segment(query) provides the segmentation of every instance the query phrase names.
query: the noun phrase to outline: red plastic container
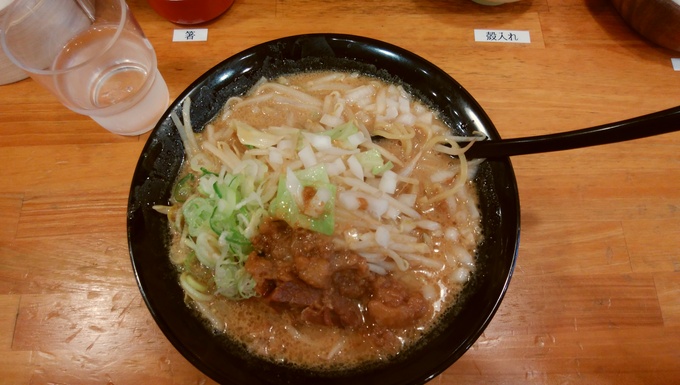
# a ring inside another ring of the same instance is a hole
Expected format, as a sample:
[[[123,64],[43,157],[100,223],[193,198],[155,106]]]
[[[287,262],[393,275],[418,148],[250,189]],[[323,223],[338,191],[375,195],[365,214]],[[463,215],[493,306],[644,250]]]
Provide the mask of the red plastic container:
[[[147,0],[148,4],[161,16],[174,23],[187,25],[198,24],[212,20],[216,18],[226,11],[234,2],[234,0]]]

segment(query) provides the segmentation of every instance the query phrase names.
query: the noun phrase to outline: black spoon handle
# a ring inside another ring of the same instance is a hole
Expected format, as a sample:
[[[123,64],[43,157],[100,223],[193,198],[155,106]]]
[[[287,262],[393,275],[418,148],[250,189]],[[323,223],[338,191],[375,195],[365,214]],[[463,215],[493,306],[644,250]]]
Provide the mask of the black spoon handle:
[[[492,158],[557,151],[600,145],[642,138],[676,131],[680,131],[680,106],[630,119],[589,128],[553,134],[509,139],[477,141],[465,152],[466,158]]]

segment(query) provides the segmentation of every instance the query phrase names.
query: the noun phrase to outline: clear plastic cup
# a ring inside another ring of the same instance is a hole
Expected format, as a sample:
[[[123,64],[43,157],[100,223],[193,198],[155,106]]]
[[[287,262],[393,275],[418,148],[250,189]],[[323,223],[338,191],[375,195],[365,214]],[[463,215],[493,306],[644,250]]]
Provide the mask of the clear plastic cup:
[[[9,60],[0,48],[0,86],[7,84],[13,83],[24,79],[28,77],[26,73],[20,69]],[[3,17],[5,12],[5,8],[11,4],[12,0],[0,0],[0,21]]]
[[[167,85],[158,70],[155,52],[124,0],[14,0],[7,10],[0,26],[0,40],[7,57],[32,78],[54,94],[67,107],[73,111],[90,117],[112,133],[123,135],[139,135],[153,128],[167,107],[169,100]]]

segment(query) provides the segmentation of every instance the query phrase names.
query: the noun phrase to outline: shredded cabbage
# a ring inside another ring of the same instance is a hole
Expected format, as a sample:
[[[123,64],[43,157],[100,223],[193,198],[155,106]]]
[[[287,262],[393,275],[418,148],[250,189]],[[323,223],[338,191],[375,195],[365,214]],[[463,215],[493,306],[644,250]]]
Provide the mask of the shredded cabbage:
[[[244,122],[237,120],[232,121],[232,123],[235,127],[238,139],[242,144],[259,148],[268,148],[274,146],[283,139],[283,136],[269,133],[264,130],[256,129]]]
[[[334,218],[336,187],[330,181],[324,164],[320,164],[311,168],[292,172],[293,176],[287,173],[280,176],[276,197],[270,202],[269,213],[274,217],[285,220],[293,227],[300,227],[329,235],[333,234],[335,222]],[[313,188],[314,195],[308,201],[304,201],[303,192],[305,188]]]
[[[377,149],[373,148],[355,155],[356,158],[361,165],[363,169],[365,175],[380,175],[386,171],[391,169],[393,165],[391,161],[385,162],[381,154]]]

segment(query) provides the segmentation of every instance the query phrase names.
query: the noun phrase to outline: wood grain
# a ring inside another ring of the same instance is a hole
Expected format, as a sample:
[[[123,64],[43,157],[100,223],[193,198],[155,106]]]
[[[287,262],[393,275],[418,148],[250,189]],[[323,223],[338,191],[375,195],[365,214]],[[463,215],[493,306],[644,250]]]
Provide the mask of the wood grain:
[[[638,141],[556,153],[529,155],[512,159],[521,194],[522,236],[516,270],[505,299],[487,330],[463,357],[430,383],[434,385],[476,384],[680,384],[680,134],[674,133]],[[109,134],[87,118],[69,111],[30,79],[0,87],[0,269],[0,384],[215,384],[180,355],[157,328],[138,291],[129,259],[125,227],[127,196],[134,168],[148,135],[124,137]],[[402,46],[432,61],[460,82],[485,109],[503,137],[518,137],[578,129],[637,116],[680,105],[680,72],[674,71],[670,60],[680,54],[648,43],[626,24],[607,0],[527,0],[491,8],[465,0],[326,1],[322,0],[239,0],[219,19],[200,27],[210,29],[208,42],[172,43],[173,25],[154,13],[144,0],[129,0],[129,5],[157,52],[159,67],[174,98],[213,65],[252,45],[287,35],[315,32],[334,32],[364,35]],[[531,33],[532,44],[478,43],[472,36],[475,28],[526,30]]]

